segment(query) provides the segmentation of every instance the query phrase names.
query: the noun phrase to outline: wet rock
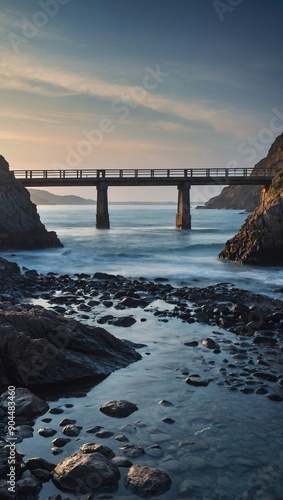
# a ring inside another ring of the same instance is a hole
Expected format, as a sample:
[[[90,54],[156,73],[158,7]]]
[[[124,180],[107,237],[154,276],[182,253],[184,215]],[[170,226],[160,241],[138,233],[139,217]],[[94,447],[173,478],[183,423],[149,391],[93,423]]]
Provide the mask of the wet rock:
[[[161,420],[163,421],[163,422],[167,424],[171,425],[175,423],[175,420],[172,419],[168,417]]]
[[[129,327],[136,323],[136,321],[133,317],[129,316],[124,316],[126,317],[120,317],[113,321],[113,325],[116,326],[125,327]]]
[[[138,407],[134,404],[125,400],[114,400],[99,406],[99,410],[106,415],[109,416],[117,418],[124,418],[130,415],[134,412],[138,410]]]
[[[88,493],[93,494],[97,489],[102,488],[106,490],[116,486],[120,478],[120,473],[117,467],[101,453],[92,453],[90,454],[76,454],[69,457],[64,460],[56,466],[52,473],[52,479],[55,485],[60,489],[74,493],[81,496]]]
[[[98,432],[104,427],[101,426],[97,426],[90,428],[86,430],[86,433],[96,434]]]
[[[123,433],[124,432],[131,434],[136,434],[137,432],[137,428],[134,426],[130,424],[125,424],[127,425],[123,425],[120,429]]]
[[[173,403],[169,402],[171,401],[163,400],[161,400],[157,403],[159,404],[166,407],[172,407],[174,406]]]
[[[164,455],[164,451],[162,449],[160,445],[153,445],[149,447],[146,447],[145,449],[145,453],[150,456],[152,457],[159,458],[163,456]]]
[[[120,447],[120,451],[121,449],[125,454],[126,455],[132,458],[136,458],[141,456],[141,455],[145,454],[145,452],[144,448],[135,444],[129,444],[131,445],[127,445]]]
[[[254,376],[259,378],[273,382],[277,382],[278,378],[279,377],[270,373],[261,372],[257,372],[253,374],[255,375]]]
[[[103,431],[100,431],[96,433],[96,437],[97,437],[101,439],[106,439],[112,437],[114,434],[114,432],[102,430]]]
[[[275,347],[277,343],[277,340],[273,338],[261,336],[256,336],[253,341],[254,344],[259,345],[263,345],[261,344],[267,345],[271,347]]]
[[[209,385],[209,381],[208,380],[201,377],[191,376],[190,376],[184,381],[189,385],[191,385],[197,387],[205,387]]]
[[[172,481],[168,475],[164,472],[157,469],[145,466],[137,465],[133,465],[129,470],[125,480],[126,487],[128,488],[136,494],[140,496],[147,497],[158,496],[168,491],[171,486]]]
[[[267,394],[266,397],[271,400],[274,401],[280,402],[283,401],[283,397],[282,397],[277,394],[270,393],[272,394]]]
[[[123,434],[119,434],[121,435],[118,435],[114,438],[117,440],[121,442],[129,442],[129,439]]]
[[[54,429],[50,428],[41,428],[38,430],[38,434],[43,437],[47,437],[45,438],[51,437],[57,433],[58,432]]]
[[[41,483],[34,478],[32,477],[27,477],[16,482],[16,490],[19,498],[23,498],[23,499],[27,498],[34,499],[34,500],[38,498],[38,495],[41,489]]]
[[[25,464],[27,469],[31,471],[33,471],[37,469],[45,470],[50,472],[55,468],[56,464],[54,464],[45,460],[45,459],[39,457],[35,457],[27,460]]]
[[[115,337],[102,328],[84,325],[75,320],[62,317],[52,311],[37,307],[26,308],[22,306],[18,311],[4,311],[0,328],[0,362],[10,380],[17,386],[21,385],[29,387],[50,384],[66,383],[75,380],[92,379],[101,380],[117,369],[126,366],[130,363],[142,358],[131,346]]]
[[[84,443],[80,448],[83,453],[100,453],[110,460],[114,458],[115,457],[115,453],[108,447],[102,445],[98,443]]]
[[[205,338],[204,340],[203,338],[202,345],[203,345],[209,349],[215,350],[219,352],[220,352],[220,347],[213,339],[209,338]]]
[[[128,468],[132,466],[133,464],[129,459],[125,457],[122,457],[118,456],[120,457],[115,457],[110,461],[117,467],[124,468]]]
[[[47,412],[49,408],[48,403],[34,394],[28,389],[19,387],[15,389],[15,402],[16,416],[24,418],[28,421],[34,418]],[[9,393],[5,391],[2,395],[0,399],[0,410],[2,409],[3,413],[7,414],[7,411],[9,399]]]
[[[63,453],[63,452],[62,448],[52,447],[51,449],[51,453],[55,456],[59,455],[59,454]]]
[[[63,427],[67,425],[72,425],[76,424],[76,420],[75,419],[71,419],[66,418],[62,419],[59,423],[59,426],[63,426]]]
[[[59,407],[53,407],[55,408],[51,408],[49,411],[49,413],[56,415],[64,413],[64,409]]]
[[[59,448],[63,447],[71,441],[71,439],[69,438],[55,438],[52,442],[54,446]]]
[[[74,425],[67,425],[62,429],[62,433],[66,435],[67,436],[71,437],[75,437],[79,435],[82,428],[83,427],[81,427]]]
[[[188,341],[190,342],[185,342],[184,345],[186,346],[193,347],[197,347],[199,345],[197,341]]]

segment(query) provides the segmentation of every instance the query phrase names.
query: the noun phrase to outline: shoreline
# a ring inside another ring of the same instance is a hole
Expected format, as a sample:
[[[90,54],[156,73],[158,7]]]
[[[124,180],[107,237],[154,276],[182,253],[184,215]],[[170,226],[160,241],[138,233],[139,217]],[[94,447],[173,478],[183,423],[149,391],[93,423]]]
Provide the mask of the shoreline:
[[[120,336],[141,324],[146,327],[150,319],[157,324],[168,326],[177,322],[190,327],[195,325],[198,331],[210,331],[210,335],[201,340],[194,338],[182,343],[182,350],[189,352],[201,350],[205,365],[211,364],[211,354],[216,364],[221,363],[220,372],[213,372],[212,379],[206,378],[205,373],[194,373],[194,366],[187,374],[185,369],[180,374],[192,392],[205,391],[205,383],[222,385],[232,393],[236,391],[252,397],[259,394],[265,395],[271,404],[279,404],[283,399],[281,366],[283,361],[282,336],[283,315],[282,310],[282,301],[238,289],[230,284],[224,283],[202,288],[184,286],[175,288],[164,278],[158,278],[154,281],[148,281],[144,278],[132,280],[119,276],[97,273],[93,276],[82,273],[73,276],[52,274],[41,275],[32,270],[20,273],[12,263],[5,275],[0,278],[6,289],[2,295],[2,309],[36,309],[42,297],[49,309],[68,317],[75,317],[83,322],[100,325],[113,332],[118,331]],[[230,375],[229,356],[241,374]],[[135,363],[127,368],[127,373],[135,372]],[[118,379],[122,376],[119,371],[110,376]],[[143,360],[147,354],[146,346],[142,351]],[[174,472],[168,472],[174,479]],[[43,391],[38,387],[38,394]]]

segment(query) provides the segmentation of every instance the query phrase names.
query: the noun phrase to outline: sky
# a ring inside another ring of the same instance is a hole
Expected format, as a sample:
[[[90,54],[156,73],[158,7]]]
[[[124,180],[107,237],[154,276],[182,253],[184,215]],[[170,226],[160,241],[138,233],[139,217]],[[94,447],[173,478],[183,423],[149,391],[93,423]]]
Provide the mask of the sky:
[[[282,99],[283,69],[282,64],[283,42],[282,28],[283,0],[141,0],[0,0],[0,98],[1,106],[0,137],[0,152],[10,164],[10,169],[145,168],[181,168],[251,166],[264,157],[275,138],[283,131],[283,104]],[[177,200],[177,188],[109,188],[110,201],[133,200]],[[205,201],[219,192],[218,186],[192,189],[193,199]],[[71,188],[59,191],[49,188],[52,192],[60,194],[71,193],[95,199],[95,188]]]

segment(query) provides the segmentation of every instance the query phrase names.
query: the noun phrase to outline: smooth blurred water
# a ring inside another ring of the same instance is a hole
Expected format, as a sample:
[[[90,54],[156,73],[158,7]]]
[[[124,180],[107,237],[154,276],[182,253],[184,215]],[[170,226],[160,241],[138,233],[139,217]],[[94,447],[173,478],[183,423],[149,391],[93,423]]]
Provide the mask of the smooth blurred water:
[[[99,271],[133,277],[143,276],[147,278],[165,277],[174,283],[184,281],[190,283],[194,280],[199,280],[199,286],[225,281],[231,282],[240,287],[263,293],[271,293],[273,289],[283,286],[283,268],[268,268],[244,266],[221,261],[218,256],[226,241],[236,233],[248,215],[232,210],[199,210],[192,206],[192,231],[179,230],[175,228],[175,216],[176,209],[174,205],[109,205],[111,230],[97,230],[95,226],[96,210],[95,206],[38,206],[41,219],[49,230],[55,230],[64,245],[64,249],[54,249],[35,251],[14,252],[12,258],[10,252],[5,253],[6,258],[17,261],[21,265],[43,272],[73,273],[80,272],[92,273]]]
[[[159,460],[146,455],[132,461],[136,464],[149,465],[167,471],[172,480],[172,489],[158,498],[165,500],[181,499],[214,500],[268,500],[283,499],[282,471],[283,447],[282,420],[282,403],[271,401],[263,395],[243,393],[239,390],[229,391],[220,370],[229,363],[232,371],[241,372],[242,364],[234,360],[229,350],[230,343],[240,346],[241,341],[230,332],[202,324],[188,324],[172,317],[167,323],[160,320],[149,310],[137,309],[126,311],[138,320],[131,328],[121,328],[108,325],[106,329],[118,337],[147,344],[140,350],[142,360],[114,373],[93,388],[80,386],[47,388],[44,394],[53,408],[58,406],[65,411],[62,415],[51,415],[52,421],[48,425],[57,431],[54,437],[63,437],[60,421],[63,417],[74,418],[82,428],[80,435],[65,446],[60,455],[54,456],[51,451],[52,438],[42,438],[37,431],[46,425],[40,416],[35,422],[33,438],[23,440],[17,448],[28,457],[40,456],[56,464],[73,453],[79,453],[80,445],[86,442],[101,442],[114,450],[117,456],[123,454],[119,447],[125,444],[115,440],[115,436],[124,432],[121,428],[124,423],[136,426],[136,434],[126,433],[130,442],[144,447],[160,444],[165,453]],[[236,233],[247,216],[236,211],[216,210],[192,210],[192,231],[175,230],[175,207],[171,205],[157,206],[118,206],[110,205],[111,230],[107,231],[95,230],[95,206],[39,207],[40,217],[50,231],[55,229],[65,248],[30,252],[7,252],[5,256],[24,266],[44,272],[72,273],[85,272],[91,274],[97,271],[119,274],[129,277],[165,277],[175,284],[183,282],[197,286],[227,281],[256,292],[269,293],[275,288],[283,285],[283,268],[257,268],[219,261],[218,255],[227,240]],[[126,399],[137,404],[139,411],[122,421],[105,416],[98,410],[101,404],[114,399]],[[104,314],[124,315],[125,311],[104,307],[101,303],[93,308],[88,323],[96,325],[96,320]],[[185,371],[213,379],[207,387],[194,388],[185,383]],[[123,478],[128,470],[120,469],[122,475],[117,493],[100,497],[121,500],[138,498],[125,489]],[[86,431],[97,424],[114,433],[114,437],[102,440]],[[216,354],[202,346],[201,342],[204,337],[211,337],[221,344],[221,354]],[[45,483],[39,497],[43,500],[60,493],[50,481]],[[184,341],[195,340],[200,344],[197,348],[184,347]],[[159,404],[162,399],[169,400],[174,406],[166,407]],[[176,421],[172,426],[162,422],[166,416]],[[267,369],[277,373],[280,369],[278,364]],[[145,426],[140,428],[135,421],[142,421]],[[67,495],[71,499],[87,497]],[[163,307],[160,302],[150,307]]]

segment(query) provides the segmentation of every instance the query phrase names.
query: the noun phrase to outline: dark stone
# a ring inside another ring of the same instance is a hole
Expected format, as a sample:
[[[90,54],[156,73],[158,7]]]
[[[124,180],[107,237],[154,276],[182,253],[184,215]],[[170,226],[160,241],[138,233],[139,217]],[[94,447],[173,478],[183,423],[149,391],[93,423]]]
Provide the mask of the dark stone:
[[[169,476],[164,472],[157,469],[146,466],[137,465],[133,465],[129,470],[127,475],[125,479],[126,487],[128,488],[136,494],[140,496],[149,498],[149,497],[161,495],[170,489],[172,482]]]
[[[219,346],[214,340],[210,338],[207,338],[202,341],[202,344],[209,349],[216,350],[220,351],[220,347]]]
[[[109,448],[98,443],[84,443],[80,448],[83,453],[100,453],[110,460],[114,458],[115,457],[115,453]]]
[[[209,381],[203,378],[194,376],[190,376],[184,381],[189,385],[191,385],[197,387],[205,387],[209,385]]]
[[[39,307],[32,307],[27,309],[23,306],[16,311],[3,311],[0,329],[0,363],[11,381],[14,385],[30,387],[51,384],[66,383],[89,379],[100,381],[115,370],[142,358],[130,345],[116,338],[104,329],[81,324],[73,319],[64,318],[53,312]]]
[[[136,321],[133,317],[129,316],[125,317],[120,317],[113,321],[113,325],[116,326],[125,327],[129,327],[133,325]]]
[[[52,442],[55,447],[59,447],[60,448],[65,446],[65,445],[71,441],[71,439],[69,438],[55,438]]]
[[[15,400],[16,416],[24,418],[27,420],[31,420],[36,417],[45,413],[48,411],[49,407],[48,403],[42,399],[33,394],[29,389],[23,388],[15,388]],[[0,409],[3,409],[5,414],[7,414],[9,392],[2,393],[0,400]]]
[[[62,433],[66,435],[67,436],[71,437],[75,437],[79,435],[82,428],[75,425],[67,425],[62,429]]]
[[[185,342],[184,344],[185,346],[196,347],[199,345],[197,341],[188,341],[190,342]]]
[[[138,407],[134,404],[130,402],[123,400],[115,400],[104,404],[99,407],[100,411],[108,416],[114,417],[117,418],[124,418],[130,415],[134,412],[138,410]]]
[[[161,400],[157,403],[163,406],[170,407],[174,406],[173,403],[169,402],[171,401],[163,400]]]
[[[135,444],[129,444],[131,445],[126,445],[119,448],[126,454],[126,455],[132,458],[136,458],[141,456],[141,455],[145,454],[145,452],[144,448]]]
[[[283,398],[277,394],[267,394],[268,399],[270,399],[270,400],[279,402],[283,401]]]
[[[97,490],[101,489],[108,490],[117,485],[120,478],[120,473],[117,467],[101,453],[89,453],[85,454],[76,454],[69,457],[64,460],[56,466],[52,473],[52,479],[55,485],[62,490],[74,493],[78,496],[82,496],[86,494],[92,494]]]
[[[43,437],[51,437],[57,433],[58,432],[54,429],[50,428],[40,428],[38,431],[39,435]]]
[[[43,459],[44,458],[35,457],[27,460],[25,464],[27,469],[31,471],[33,471],[37,469],[42,469],[50,472],[55,468],[56,464],[54,464]]]

